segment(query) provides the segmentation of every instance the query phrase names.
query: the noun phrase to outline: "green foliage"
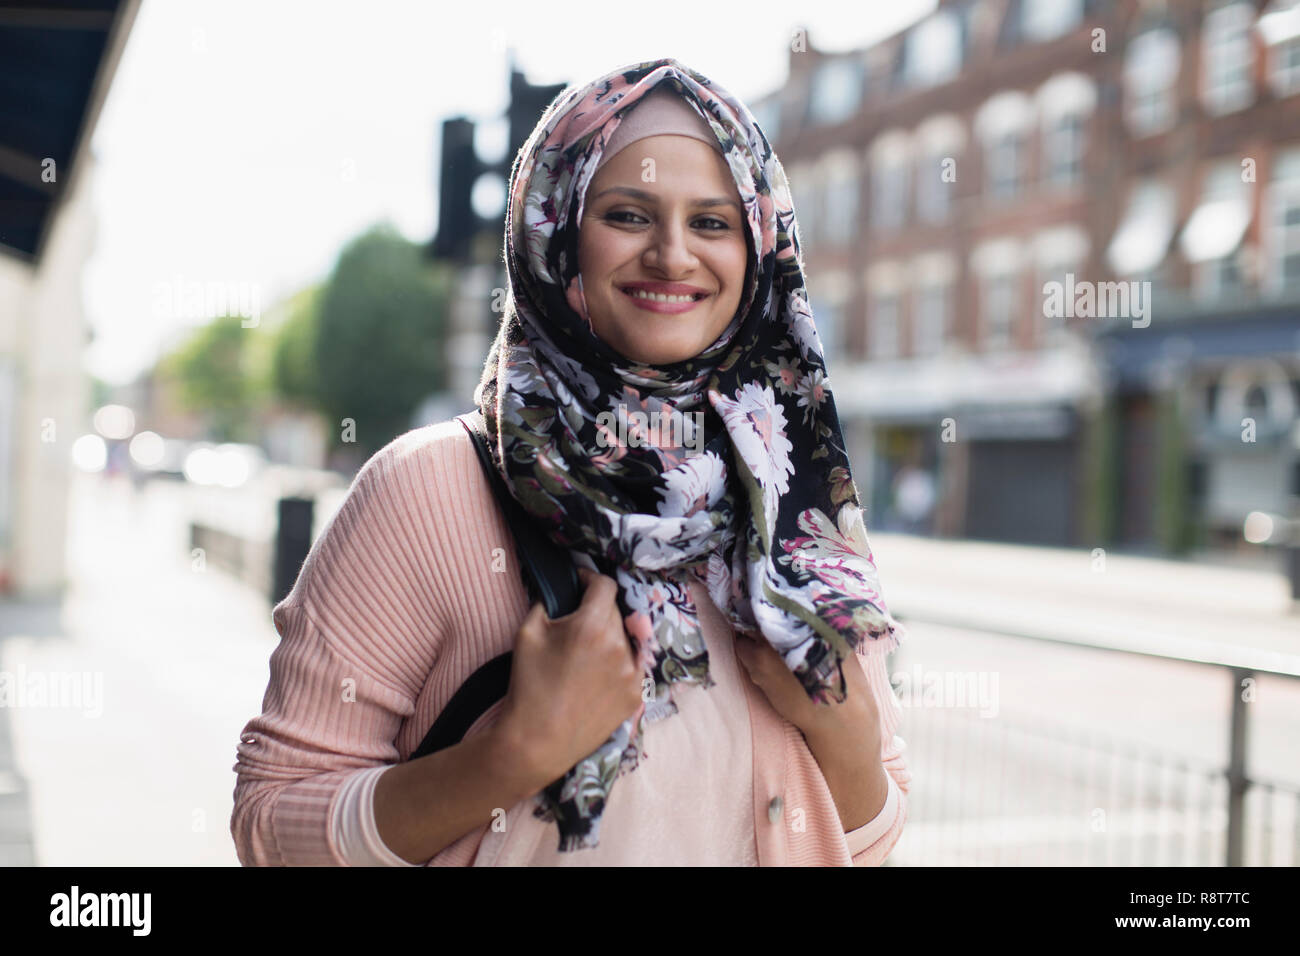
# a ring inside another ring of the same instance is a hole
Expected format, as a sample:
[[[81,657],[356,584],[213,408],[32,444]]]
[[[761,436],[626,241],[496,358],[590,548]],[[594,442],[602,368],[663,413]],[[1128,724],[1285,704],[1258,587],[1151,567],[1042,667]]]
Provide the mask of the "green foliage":
[[[288,404],[306,408],[318,408],[320,400],[316,347],[320,303],[323,287],[318,285],[303,290],[291,297],[286,305],[287,315],[282,325],[278,328],[270,358],[270,378],[276,395]]]
[[[343,419],[355,420],[356,449],[367,456],[409,428],[410,417],[419,403],[430,393],[445,388],[447,374],[445,352],[447,286],[445,274],[436,271],[424,260],[420,247],[406,240],[385,222],[357,238],[343,250],[320,301],[315,340],[317,406],[326,416],[334,443],[339,445]]]
[[[257,407],[266,397],[265,381],[249,373],[249,345],[259,329],[242,327],[243,319],[236,314],[217,317],[195,332],[186,342],[160,362],[159,370],[163,376],[176,381],[180,401],[188,410],[205,414],[211,436],[218,441],[250,441],[255,439],[253,416]]]
[[[301,290],[285,303],[283,321],[245,328],[239,316],[223,316],[210,322],[159,363],[158,374],[176,383],[179,401],[187,410],[204,414],[212,437],[219,441],[256,441],[261,414],[273,401],[322,414],[335,446],[341,444],[342,419],[354,420],[356,444],[349,447],[366,458],[408,428],[412,413],[427,396],[446,387],[445,335],[450,276],[441,268],[427,263],[419,246],[408,241],[387,224],[380,224],[346,245],[328,282]]]

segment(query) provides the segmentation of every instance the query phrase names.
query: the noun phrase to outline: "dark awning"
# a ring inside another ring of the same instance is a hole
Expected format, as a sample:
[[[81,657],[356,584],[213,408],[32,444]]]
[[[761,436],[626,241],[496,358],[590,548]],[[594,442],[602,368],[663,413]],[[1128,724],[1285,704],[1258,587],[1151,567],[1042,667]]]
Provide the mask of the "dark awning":
[[[137,0],[31,0],[25,3],[0,0],[0,251],[31,261],[37,260],[59,199],[67,192],[86,136],[93,126],[139,4]],[[48,158],[55,162],[56,182],[42,181]]]
[[[1160,365],[1172,361],[1197,365],[1221,359],[1300,354],[1300,304],[1183,319],[1162,319],[1157,315],[1147,328],[1133,328],[1123,322],[1097,334],[1100,360],[1113,372],[1116,384],[1146,384]]]

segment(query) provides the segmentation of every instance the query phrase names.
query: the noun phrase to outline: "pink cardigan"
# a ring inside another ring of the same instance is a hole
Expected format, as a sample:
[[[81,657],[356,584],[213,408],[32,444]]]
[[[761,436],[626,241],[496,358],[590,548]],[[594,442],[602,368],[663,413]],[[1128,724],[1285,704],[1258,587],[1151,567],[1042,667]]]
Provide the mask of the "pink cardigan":
[[[238,744],[231,834],[243,865],[409,865],[382,844],[374,824],[371,797],[378,774],[411,754],[451,694],[480,665],[508,648],[529,607],[511,537],[461,424],[449,421],[409,431],[375,454],[358,473],[343,504],[313,545],[292,591],[272,612],[281,640],[272,653],[263,713],[248,722]],[[638,863],[650,836],[662,847],[660,830],[628,831],[654,825],[654,807],[682,806],[692,780],[687,768],[710,765],[681,757],[682,740],[691,740],[691,755],[737,769],[707,785],[715,821],[742,800],[752,805],[752,826],[724,829],[699,822],[698,840],[684,840],[673,862],[776,865],[879,865],[890,854],[906,821],[909,774],[903,760],[904,741],[895,734],[902,714],[879,653],[859,655],[881,710],[881,757],[890,780],[886,802],[876,819],[845,835],[824,777],[798,729],[780,716],[727,652],[732,632],[701,586],[695,589],[718,687],[689,689],[713,697],[693,708],[684,695],[681,713],[647,728],[647,761],[615,783],[596,850],[561,855],[529,815],[531,799],[509,810],[505,838],[488,823],[460,837],[425,865]],[[747,733],[753,743],[746,760],[725,761],[726,740]],[[473,735],[493,725],[499,703],[470,728]],[[614,813],[622,787],[627,815]],[[666,755],[651,744],[676,740]]]

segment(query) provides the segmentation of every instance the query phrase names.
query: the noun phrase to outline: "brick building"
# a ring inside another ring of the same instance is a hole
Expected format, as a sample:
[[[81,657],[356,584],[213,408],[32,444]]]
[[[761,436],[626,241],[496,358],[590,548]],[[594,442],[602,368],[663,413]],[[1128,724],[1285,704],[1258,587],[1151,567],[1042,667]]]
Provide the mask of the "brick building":
[[[1296,488],[1300,248],[1300,89],[1300,11],[1292,4],[1078,0],[943,0],[926,19],[866,49],[830,55],[796,34],[786,86],[754,105],[789,174],[800,219],[810,293],[829,357],[830,373],[873,526],[999,540],[1176,551],[1215,533],[1238,540],[1246,512],[1288,510]],[[1251,442],[1239,437],[1242,408],[1257,422]]]

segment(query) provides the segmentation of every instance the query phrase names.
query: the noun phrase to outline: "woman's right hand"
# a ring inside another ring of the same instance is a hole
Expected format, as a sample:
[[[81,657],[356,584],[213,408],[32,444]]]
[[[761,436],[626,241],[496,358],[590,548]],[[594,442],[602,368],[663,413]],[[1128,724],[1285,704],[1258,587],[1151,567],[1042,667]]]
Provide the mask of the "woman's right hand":
[[[534,604],[516,634],[510,684],[496,728],[509,742],[509,748],[539,781],[538,790],[559,778],[579,760],[593,753],[642,704],[642,677],[615,598],[617,585],[613,579],[580,566],[577,570],[585,589],[580,606],[568,615],[551,620],[540,602]]]

